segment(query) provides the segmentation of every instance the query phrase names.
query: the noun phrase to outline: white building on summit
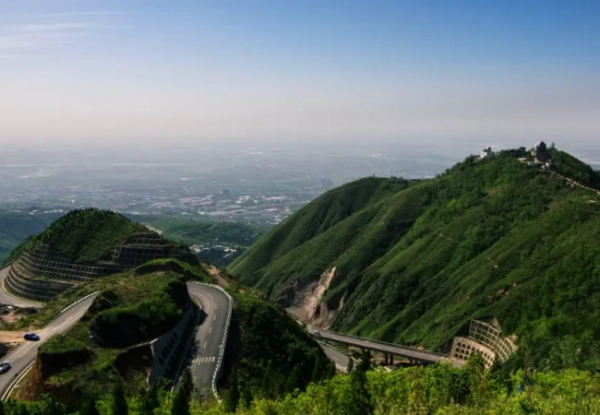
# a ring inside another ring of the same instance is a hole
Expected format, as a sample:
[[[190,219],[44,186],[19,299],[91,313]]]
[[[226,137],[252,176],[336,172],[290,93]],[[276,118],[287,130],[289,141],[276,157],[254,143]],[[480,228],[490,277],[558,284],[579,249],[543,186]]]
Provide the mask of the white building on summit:
[[[491,147],[489,147],[481,150],[480,159],[486,159],[490,158],[494,156],[494,152],[492,151]]]

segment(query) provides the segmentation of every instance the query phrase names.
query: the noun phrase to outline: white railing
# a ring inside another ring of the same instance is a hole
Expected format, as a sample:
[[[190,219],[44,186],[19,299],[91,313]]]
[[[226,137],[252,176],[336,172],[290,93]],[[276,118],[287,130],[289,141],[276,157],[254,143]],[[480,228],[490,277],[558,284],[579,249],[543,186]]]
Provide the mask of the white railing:
[[[1,397],[1,400],[6,400],[10,395],[15,386],[25,375],[28,370],[30,370],[35,362],[35,358],[20,374],[15,374],[17,375],[12,383],[8,385],[5,391]],[[94,295],[98,294],[99,290],[95,292],[87,295],[71,304],[64,309],[59,312],[52,320],[49,324],[58,318],[58,317],[71,308]],[[8,352],[5,356],[5,358],[17,350],[22,343],[20,345],[14,348]],[[44,340],[39,346],[45,342]]]
[[[99,291],[95,291],[95,292],[89,294],[76,301],[65,308],[59,312],[59,315],[61,315],[65,312],[79,303],[99,293]]]

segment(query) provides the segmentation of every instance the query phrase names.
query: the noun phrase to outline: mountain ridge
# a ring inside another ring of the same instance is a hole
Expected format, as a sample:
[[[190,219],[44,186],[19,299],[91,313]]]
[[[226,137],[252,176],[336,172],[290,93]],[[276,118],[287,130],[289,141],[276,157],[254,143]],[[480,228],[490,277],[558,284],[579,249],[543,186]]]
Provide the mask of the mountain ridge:
[[[594,245],[600,232],[600,198],[592,192],[570,187],[568,182],[542,171],[542,166],[533,167],[530,153],[522,149],[499,152],[493,159],[485,160],[472,156],[435,178],[401,185],[374,204],[366,204],[354,209],[346,186],[326,193],[268,233],[228,269],[242,282],[264,290],[269,298],[288,306],[296,300],[294,295],[336,266],[335,276],[326,290],[319,306],[335,313],[332,329],[410,345],[421,345],[434,349],[440,348],[472,319],[499,319],[506,334],[513,334],[537,348],[535,359],[547,363],[555,349],[570,336],[579,342],[587,328],[594,343],[600,336],[600,327],[591,322],[600,310],[591,299],[578,310],[572,305],[584,295],[584,288],[569,286],[569,279],[600,281],[600,266],[593,265],[600,253]],[[552,170],[564,174],[569,172],[588,185],[597,186],[598,176],[590,167],[569,155],[551,147]],[[331,216],[320,208],[337,205],[335,212],[347,212],[324,226],[320,218]],[[371,179],[369,188],[372,193],[392,179]],[[279,247],[275,254],[260,252],[277,243]],[[575,276],[565,277],[566,270],[574,270]],[[550,346],[543,346],[543,337],[549,337]],[[299,223],[312,229],[297,229]],[[563,322],[576,320],[570,327]],[[291,237],[300,234],[309,238]]]

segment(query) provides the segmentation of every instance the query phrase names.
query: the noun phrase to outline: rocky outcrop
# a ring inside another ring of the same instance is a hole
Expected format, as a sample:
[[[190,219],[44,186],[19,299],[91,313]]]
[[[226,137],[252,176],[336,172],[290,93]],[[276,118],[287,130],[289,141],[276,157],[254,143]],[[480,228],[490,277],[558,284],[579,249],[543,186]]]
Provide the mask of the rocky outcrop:
[[[324,294],[329,287],[335,275],[336,267],[324,271],[318,280],[308,285],[304,288],[294,293],[291,306],[287,308],[287,311],[299,320],[312,326],[327,328],[332,324],[337,312],[343,305],[343,299],[337,310],[330,310],[326,303],[322,301]]]

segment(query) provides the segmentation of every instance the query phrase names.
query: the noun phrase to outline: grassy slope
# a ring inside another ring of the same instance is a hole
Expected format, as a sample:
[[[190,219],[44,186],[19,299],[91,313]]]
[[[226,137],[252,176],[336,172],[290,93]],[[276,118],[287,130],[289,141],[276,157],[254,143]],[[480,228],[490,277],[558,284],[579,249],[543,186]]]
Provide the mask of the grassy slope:
[[[528,341],[535,346],[534,358],[546,363],[567,338],[581,339],[585,330],[592,339],[600,339],[600,262],[600,247],[596,242],[600,233],[600,200],[593,193],[568,188],[563,181],[529,167],[506,154],[494,160],[481,163],[468,159],[438,178],[392,192],[374,202],[351,208],[355,198],[342,188],[330,192],[291,217],[263,238],[229,269],[243,282],[264,289],[274,299],[287,298],[286,291],[315,279],[328,267],[337,266],[336,276],[325,295],[330,307],[335,308],[344,296],[344,305],[334,324],[334,329],[401,343],[421,344],[434,349],[449,339],[472,318],[498,317],[506,332],[531,337]],[[367,187],[374,193],[384,180],[371,180]],[[339,220],[325,221],[332,213]]]
[[[250,248],[242,257],[229,267],[229,271],[242,278],[245,282],[257,283],[263,274],[260,270],[267,265],[275,262],[293,250],[364,208],[375,205],[380,201],[408,186],[408,183],[376,178],[365,178],[346,185],[326,193],[285,220]]]
[[[54,220],[58,218],[61,214],[31,215],[24,213],[5,211],[0,211],[0,264],[8,259],[11,253],[22,241],[31,236],[43,231]]]
[[[129,273],[103,279],[106,284],[82,320],[66,336],[55,336],[40,348],[39,357],[42,362],[47,362],[44,372],[49,376],[45,381],[46,385],[67,387],[77,393],[106,390],[119,376],[114,363],[124,348],[150,340],[169,330],[182,316],[189,301],[186,287],[179,274],[160,272],[134,277]]]
[[[555,149],[550,149],[550,151],[552,162],[552,168],[565,176],[572,178],[592,188],[600,189],[600,172],[594,170],[591,166],[587,165],[569,154]]]

